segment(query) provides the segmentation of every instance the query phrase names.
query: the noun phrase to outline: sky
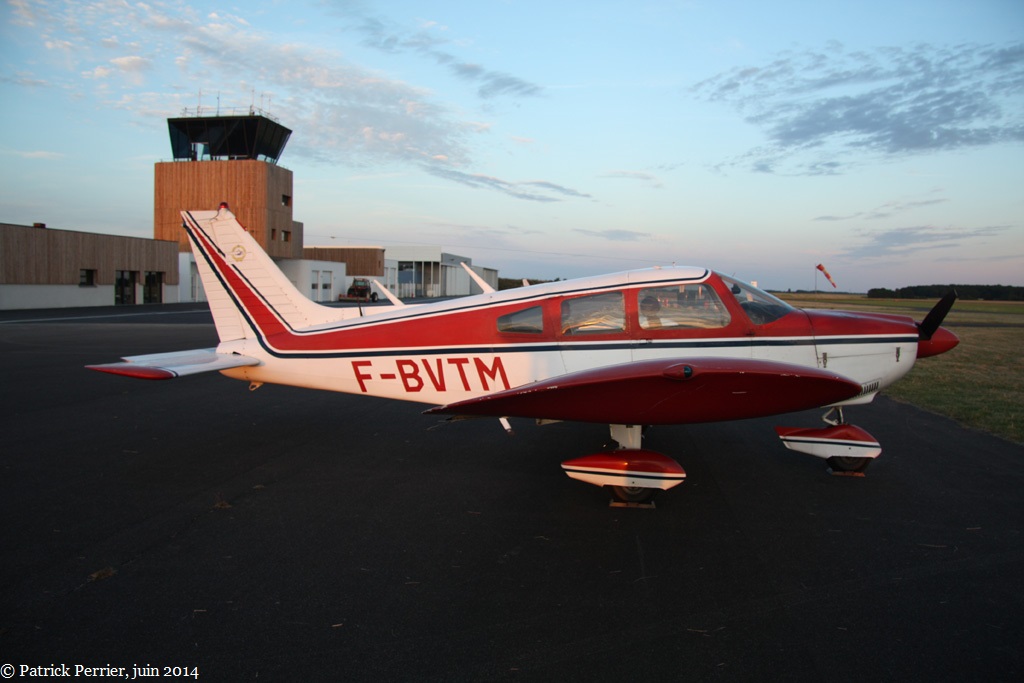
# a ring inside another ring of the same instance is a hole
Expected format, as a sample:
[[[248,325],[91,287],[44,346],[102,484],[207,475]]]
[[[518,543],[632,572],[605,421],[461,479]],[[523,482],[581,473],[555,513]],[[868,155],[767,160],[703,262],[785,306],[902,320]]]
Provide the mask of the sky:
[[[278,163],[294,172],[294,219],[304,223],[306,245],[433,245],[499,269],[502,277],[566,278],[661,265],[701,265],[775,290],[827,288],[814,266],[824,264],[842,291],[939,283],[1024,285],[1024,4],[1021,0],[689,1],[628,2],[253,0],[235,4],[189,0],[0,0],[0,222],[145,237],[153,236],[153,164],[171,159],[167,117],[263,110],[294,132]]]

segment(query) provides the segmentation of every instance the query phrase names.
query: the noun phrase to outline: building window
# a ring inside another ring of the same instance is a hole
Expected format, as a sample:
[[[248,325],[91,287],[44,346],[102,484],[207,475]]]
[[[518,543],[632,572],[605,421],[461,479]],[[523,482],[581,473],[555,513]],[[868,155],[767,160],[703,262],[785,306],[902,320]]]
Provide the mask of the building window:
[[[272,228],[271,231],[271,241],[276,241],[277,237],[277,232],[276,228]]]
[[[282,195],[282,206],[289,207],[291,206],[292,198],[291,196],[287,195]]]
[[[145,275],[143,295],[144,297],[143,303],[162,303],[162,297],[164,273],[156,271],[146,271]]]
[[[138,276],[137,272],[131,271],[117,270],[115,276],[115,305],[132,305],[136,303],[135,293],[135,289]]]
[[[284,242],[290,242],[291,240],[291,231],[286,231],[282,230],[281,235],[281,241]]]
[[[80,278],[79,287],[95,287],[96,270],[92,269],[80,269]]]

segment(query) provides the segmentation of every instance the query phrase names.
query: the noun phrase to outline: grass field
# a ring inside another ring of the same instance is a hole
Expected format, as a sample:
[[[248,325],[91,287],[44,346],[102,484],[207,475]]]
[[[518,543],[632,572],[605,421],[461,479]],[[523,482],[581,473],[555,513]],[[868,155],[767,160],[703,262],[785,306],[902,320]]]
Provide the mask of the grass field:
[[[957,301],[943,325],[960,338],[960,345],[948,353],[920,360],[909,375],[882,392],[890,397],[953,418],[963,425],[989,432],[1018,443],[1024,443],[1024,360],[1021,355],[1024,350],[1024,303],[1013,302]],[[800,308],[836,309],[906,314],[920,321],[936,301],[869,299],[864,296],[823,294],[784,294],[780,297]]]

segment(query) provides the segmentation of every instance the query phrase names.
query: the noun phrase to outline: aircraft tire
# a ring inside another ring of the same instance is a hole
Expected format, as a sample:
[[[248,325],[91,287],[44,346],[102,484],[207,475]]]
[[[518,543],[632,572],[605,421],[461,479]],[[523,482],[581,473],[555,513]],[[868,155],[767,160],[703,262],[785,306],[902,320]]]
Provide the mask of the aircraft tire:
[[[874,458],[863,457],[834,456],[827,459],[828,464],[831,469],[838,472],[863,472]]]
[[[619,501],[630,503],[636,503],[645,502],[652,498],[658,489],[642,487],[634,487],[612,486],[611,488],[614,495]]]

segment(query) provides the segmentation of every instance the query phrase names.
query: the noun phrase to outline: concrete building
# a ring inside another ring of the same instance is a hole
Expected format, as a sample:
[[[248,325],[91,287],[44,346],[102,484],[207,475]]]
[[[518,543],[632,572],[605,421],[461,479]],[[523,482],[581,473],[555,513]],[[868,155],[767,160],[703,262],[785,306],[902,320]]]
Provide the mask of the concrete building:
[[[387,249],[388,258],[398,263],[398,290],[396,294],[401,298],[427,298],[463,296],[480,291],[461,264],[473,267],[471,258],[444,252],[439,247],[417,246],[398,246]],[[497,269],[472,268],[494,288],[497,289]]]
[[[298,290],[314,301],[324,303],[336,301],[346,291],[352,278],[346,276],[346,263],[327,260],[295,259],[277,259],[276,263]],[[176,290],[177,300],[183,302],[200,302],[207,301],[193,253],[178,253],[179,284]]]
[[[318,246],[304,248],[304,255],[308,258],[315,258],[347,263],[349,283],[354,277],[364,277],[377,280],[401,299],[463,296],[482,291],[460,265],[463,261],[496,290],[498,286],[498,273],[496,269],[474,266],[471,258],[448,253],[436,247],[410,246],[398,246],[386,248],[375,246],[347,246],[331,247]]]
[[[344,294],[355,278],[366,278],[378,282],[393,293],[397,292],[397,264],[393,259],[385,258],[385,248],[377,246],[345,246],[341,247],[329,246],[304,247],[303,253],[306,258],[345,264],[347,272],[346,281],[338,294]],[[377,291],[378,297],[383,296],[383,292]]]

